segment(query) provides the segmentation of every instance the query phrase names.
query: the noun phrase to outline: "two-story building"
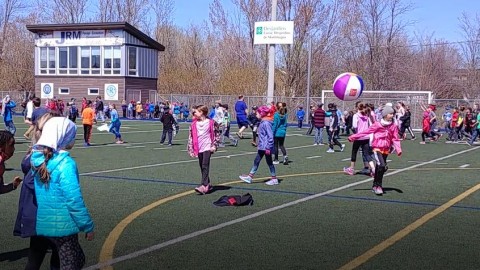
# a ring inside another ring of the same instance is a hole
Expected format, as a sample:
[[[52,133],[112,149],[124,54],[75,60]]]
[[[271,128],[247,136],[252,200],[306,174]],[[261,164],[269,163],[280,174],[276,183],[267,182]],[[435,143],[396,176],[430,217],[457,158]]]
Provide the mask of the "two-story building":
[[[69,100],[73,98],[80,100],[83,96],[93,101],[99,94],[106,102],[119,103],[124,99],[128,101],[132,100],[145,102],[146,100],[155,101],[159,69],[158,62],[158,52],[166,49],[162,45],[131,25],[125,22],[107,23],[51,24],[27,25],[27,29],[35,34],[35,83],[36,95],[44,99],[57,97],[58,99]]]

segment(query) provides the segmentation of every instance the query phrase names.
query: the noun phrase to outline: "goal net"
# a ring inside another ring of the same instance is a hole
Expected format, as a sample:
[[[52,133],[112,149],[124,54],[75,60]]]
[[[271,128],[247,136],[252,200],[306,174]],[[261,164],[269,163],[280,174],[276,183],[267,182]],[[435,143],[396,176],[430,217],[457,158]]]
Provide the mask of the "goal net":
[[[422,115],[423,111],[422,107],[432,103],[432,91],[363,91],[361,96],[358,100],[348,101],[343,101],[339,99],[334,95],[333,90],[322,90],[321,102],[325,104],[324,109],[328,103],[335,103],[338,109],[345,111],[355,111],[355,102],[360,101],[364,103],[369,103],[374,104],[375,108],[376,108],[390,102],[395,106],[397,102],[402,102],[407,106],[409,106],[412,116],[411,117],[411,125],[413,129],[421,129],[422,121]],[[436,117],[440,118],[441,114]]]

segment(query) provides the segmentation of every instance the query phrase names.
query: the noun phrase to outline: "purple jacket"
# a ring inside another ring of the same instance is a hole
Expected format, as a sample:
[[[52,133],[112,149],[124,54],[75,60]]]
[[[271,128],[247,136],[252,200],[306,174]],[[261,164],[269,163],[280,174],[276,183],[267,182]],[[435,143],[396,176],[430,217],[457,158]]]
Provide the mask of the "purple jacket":
[[[31,155],[26,155],[22,161],[21,165],[24,176],[22,187],[20,193],[18,212],[13,232],[14,236],[19,236],[24,238],[34,236],[36,235],[36,227],[37,207],[38,209],[36,198],[34,184],[34,178],[33,173],[31,170],[31,166],[30,159]]]
[[[257,132],[258,136],[258,150],[268,150],[272,151],[273,149],[273,142],[274,140],[272,127],[273,125],[271,121],[266,120],[262,120],[259,125]]]

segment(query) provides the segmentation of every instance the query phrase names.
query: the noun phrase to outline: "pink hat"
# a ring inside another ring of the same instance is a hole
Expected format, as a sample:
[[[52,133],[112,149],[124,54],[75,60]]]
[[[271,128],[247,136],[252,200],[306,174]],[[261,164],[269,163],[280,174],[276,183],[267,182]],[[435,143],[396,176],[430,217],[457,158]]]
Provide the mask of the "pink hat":
[[[270,109],[266,106],[260,106],[257,110],[257,112],[261,115],[259,116],[264,117],[268,115],[270,111]]]

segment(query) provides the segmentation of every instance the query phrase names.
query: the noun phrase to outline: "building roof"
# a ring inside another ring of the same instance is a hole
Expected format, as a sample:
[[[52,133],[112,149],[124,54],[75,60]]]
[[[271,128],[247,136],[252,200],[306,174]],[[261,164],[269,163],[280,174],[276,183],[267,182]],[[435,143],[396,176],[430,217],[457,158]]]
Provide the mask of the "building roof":
[[[80,30],[124,30],[148,45],[153,48],[159,51],[164,51],[165,47],[147,35],[130,24],[126,22],[107,22],[103,23],[87,23],[65,24],[46,24],[26,25],[27,30],[31,32],[36,33],[46,31],[57,31]]]

